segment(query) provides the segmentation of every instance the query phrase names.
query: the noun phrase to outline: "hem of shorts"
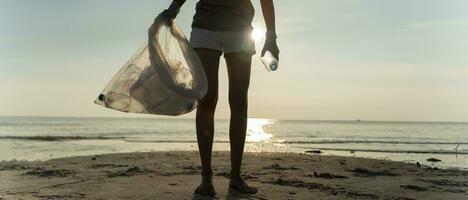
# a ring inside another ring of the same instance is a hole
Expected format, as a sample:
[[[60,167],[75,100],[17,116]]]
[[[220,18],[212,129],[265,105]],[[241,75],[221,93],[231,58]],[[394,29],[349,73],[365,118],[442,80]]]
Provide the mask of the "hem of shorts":
[[[206,49],[218,51],[224,54],[239,53],[245,52],[244,53],[254,56],[257,52],[254,50],[244,50],[232,51],[226,52],[222,50],[213,48],[212,47],[196,46],[192,46],[192,49]]]
[[[246,28],[238,29],[228,29],[214,28],[209,26],[205,26],[195,25],[192,24],[192,29],[196,28],[197,29],[204,29],[212,31],[224,31],[239,32],[252,31],[253,29],[253,27],[251,26]]]
[[[214,48],[213,47],[199,46],[194,46],[191,44],[192,49],[206,49],[218,51],[222,53],[224,53],[223,50]]]
[[[235,51],[223,52],[223,54],[227,55],[225,54],[238,53],[244,53],[248,54],[252,56],[256,54],[256,51],[254,50],[237,50],[239,51]]]

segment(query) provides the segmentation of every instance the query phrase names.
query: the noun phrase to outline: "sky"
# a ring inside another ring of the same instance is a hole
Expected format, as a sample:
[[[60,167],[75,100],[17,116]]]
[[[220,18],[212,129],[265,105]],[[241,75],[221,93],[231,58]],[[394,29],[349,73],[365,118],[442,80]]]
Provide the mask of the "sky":
[[[341,1],[319,0],[276,0],[278,42],[280,49],[280,69],[276,72],[269,72],[261,65],[258,54],[253,58],[252,73],[249,94],[249,117],[257,118],[322,120],[433,121],[455,121],[468,122],[468,0],[353,0]],[[20,0],[0,0],[0,115],[35,116],[148,117],[144,115],[122,113],[94,105],[93,101],[114,74],[146,40],[147,29],[156,15],[169,5],[170,0]],[[227,74],[224,60],[220,67],[220,94],[216,118],[229,118],[229,107],[227,101]],[[188,36],[196,1],[189,0],[175,21]],[[259,1],[252,0],[256,10],[253,26],[260,31],[265,29]],[[257,51],[261,52],[263,41],[257,40]],[[195,113],[190,113],[179,118],[193,118]]]

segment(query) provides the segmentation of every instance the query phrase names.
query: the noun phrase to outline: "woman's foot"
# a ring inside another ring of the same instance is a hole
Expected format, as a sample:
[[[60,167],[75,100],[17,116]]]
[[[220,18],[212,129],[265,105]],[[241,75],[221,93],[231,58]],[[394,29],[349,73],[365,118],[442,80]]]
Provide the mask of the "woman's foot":
[[[201,195],[215,196],[216,193],[213,186],[212,181],[212,172],[210,173],[202,173],[202,181],[200,185],[196,188],[194,192]]]
[[[216,194],[216,193],[212,184],[206,184],[202,182],[195,190],[195,194],[211,196],[215,196]]]
[[[245,194],[255,194],[258,192],[257,188],[250,186],[240,177],[236,177],[238,178],[231,178],[229,185],[230,188],[234,189],[240,193]]]

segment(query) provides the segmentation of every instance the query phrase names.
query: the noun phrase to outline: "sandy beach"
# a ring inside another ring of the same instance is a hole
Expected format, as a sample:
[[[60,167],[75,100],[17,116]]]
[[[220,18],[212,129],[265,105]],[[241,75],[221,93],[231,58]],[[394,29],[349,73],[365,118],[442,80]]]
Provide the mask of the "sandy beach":
[[[468,171],[449,169],[440,169],[408,163],[359,158],[302,154],[266,153],[246,153],[244,161],[244,176],[250,184],[259,188],[258,194],[250,196],[243,196],[228,188],[229,174],[229,152],[213,152],[214,183],[217,194],[215,199],[391,199],[396,200],[425,199],[468,199]],[[194,195],[193,190],[199,184],[200,176],[199,158],[197,152],[153,152],[149,153],[127,153],[63,158],[44,161],[9,161],[0,163],[0,199],[194,199],[214,199],[209,197]]]

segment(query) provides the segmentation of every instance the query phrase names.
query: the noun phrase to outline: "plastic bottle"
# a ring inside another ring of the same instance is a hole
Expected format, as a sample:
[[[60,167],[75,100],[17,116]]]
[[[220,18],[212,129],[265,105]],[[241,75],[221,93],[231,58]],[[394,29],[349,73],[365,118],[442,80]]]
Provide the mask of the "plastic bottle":
[[[261,58],[261,60],[264,65],[268,71],[275,71],[277,70],[279,66],[279,62],[277,58],[274,57],[270,51],[266,51],[265,55]]]

